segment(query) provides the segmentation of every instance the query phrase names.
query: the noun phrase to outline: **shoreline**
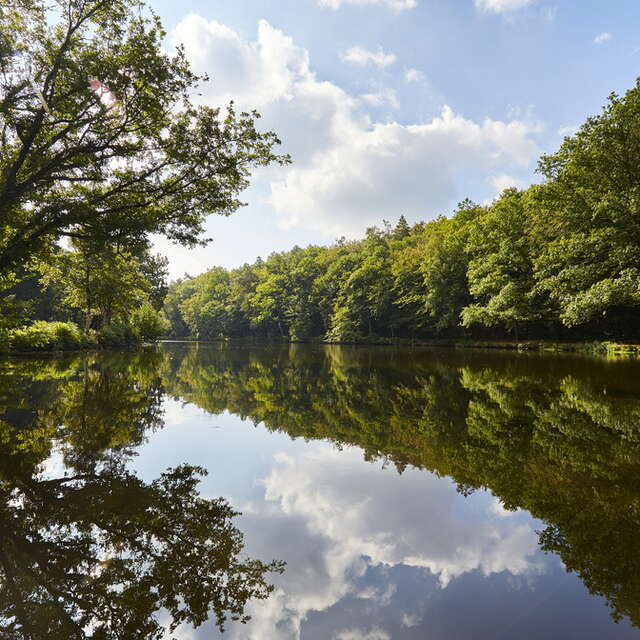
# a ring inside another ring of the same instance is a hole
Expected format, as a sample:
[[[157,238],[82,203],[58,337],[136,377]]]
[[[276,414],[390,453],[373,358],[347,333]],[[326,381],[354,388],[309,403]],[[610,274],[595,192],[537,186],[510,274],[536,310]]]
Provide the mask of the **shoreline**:
[[[304,344],[346,346],[384,346],[463,349],[495,350],[547,353],[569,353],[610,357],[640,357],[640,344],[611,341],[582,341],[562,342],[542,340],[525,340],[521,341],[499,340],[443,339],[376,338],[353,341],[329,341],[311,338],[303,340],[279,339],[263,339],[251,337],[234,338],[203,339],[191,338],[160,339],[159,343],[217,343],[271,345]]]
[[[255,345],[260,346],[301,344],[335,346],[366,347],[436,348],[441,349],[507,351],[545,353],[567,353],[606,357],[621,357],[640,358],[640,344],[608,341],[560,342],[541,340],[510,341],[504,340],[438,339],[374,338],[357,341],[327,341],[320,339],[293,340],[287,339],[263,339],[251,337],[234,338],[203,339],[189,338],[165,338],[152,343],[147,342],[139,345],[124,345],[113,347],[104,347],[89,345],[85,348],[69,348],[18,350],[1,350],[0,356],[41,355],[48,354],[100,352],[106,350],[136,352],[151,348],[160,344],[223,344]]]

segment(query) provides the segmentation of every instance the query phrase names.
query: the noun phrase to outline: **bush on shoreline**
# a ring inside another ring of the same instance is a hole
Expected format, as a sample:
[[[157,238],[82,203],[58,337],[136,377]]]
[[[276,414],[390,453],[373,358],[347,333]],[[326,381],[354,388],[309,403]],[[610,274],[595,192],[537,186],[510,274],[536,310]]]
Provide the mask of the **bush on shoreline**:
[[[10,351],[46,351],[82,349],[92,345],[91,337],[83,334],[75,324],[68,322],[59,322],[37,321],[30,325],[13,329],[8,332],[6,345]]]
[[[103,348],[107,349],[137,347],[144,343],[157,341],[168,329],[168,322],[164,316],[143,305],[132,317],[130,321],[118,319],[108,325],[103,326],[99,331],[91,330],[85,333],[74,323],[68,322],[37,320],[30,325],[12,328],[0,336],[0,352],[24,352],[93,349]]]

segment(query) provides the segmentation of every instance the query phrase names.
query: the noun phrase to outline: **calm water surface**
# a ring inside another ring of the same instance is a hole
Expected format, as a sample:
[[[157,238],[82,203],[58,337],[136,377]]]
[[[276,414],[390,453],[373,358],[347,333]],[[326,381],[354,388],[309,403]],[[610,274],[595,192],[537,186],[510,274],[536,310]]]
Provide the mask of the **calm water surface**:
[[[0,361],[0,638],[197,638],[359,640],[416,639],[640,639],[640,362],[498,353],[305,346],[235,347],[167,343],[156,351],[11,358]],[[251,615],[245,625],[232,620]]]

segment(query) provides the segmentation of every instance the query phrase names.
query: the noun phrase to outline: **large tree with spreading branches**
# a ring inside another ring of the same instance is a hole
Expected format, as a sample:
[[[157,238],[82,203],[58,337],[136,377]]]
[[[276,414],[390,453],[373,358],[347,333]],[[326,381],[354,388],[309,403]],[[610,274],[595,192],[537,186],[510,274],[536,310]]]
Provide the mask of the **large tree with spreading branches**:
[[[159,20],[138,0],[16,0],[0,3],[0,274],[29,261],[64,236],[127,247],[129,251],[146,245],[150,233],[160,233],[186,245],[202,242],[203,221],[209,213],[228,215],[241,206],[239,194],[248,184],[250,168],[289,160],[273,151],[279,141],[274,133],[257,131],[257,113],[237,113],[231,105],[221,109],[195,105],[192,98],[203,78],[192,72],[181,48],[167,54],[161,45],[165,34]]]

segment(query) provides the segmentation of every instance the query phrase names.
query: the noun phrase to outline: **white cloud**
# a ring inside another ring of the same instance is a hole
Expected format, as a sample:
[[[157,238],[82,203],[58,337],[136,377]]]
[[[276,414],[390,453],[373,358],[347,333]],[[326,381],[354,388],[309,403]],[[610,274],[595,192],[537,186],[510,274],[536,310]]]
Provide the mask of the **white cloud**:
[[[409,614],[405,612],[401,617],[401,624],[403,627],[410,628],[417,626],[419,624],[420,620],[418,616],[414,614]]]
[[[436,118],[424,125],[402,125],[395,122],[365,126],[354,125],[342,130],[340,137],[331,148],[315,156],[307,166],[294,166],[283,180],[273,182],[271,202],[289,225],[304,224],[312,228],[329,229],[335,235],[359,235],[367,224],[378,222],[395,211],[402,211],[413,219],[428,217],[447,212],[450,205],[460,194],[459,187],[468,171],[488,172],[495,167],[516,164],[525,167],[537,153],[537,147],[529,138],[530,128],[524,122],[514,121],[507,123],[488,119],[479,124],[467,119],[445,106]]]
[[[369,631],[365,631],[357,629],[352,629],[340,632],[334,636],[334,640],[391,640],[391,636],[386,632],[378,628],[374,628]]]
[[[364,588],[361,581],[371,567],[393,567],[399,565],[427,571],[438,577],[435,584],[426,579],[424,589],[446,589],[452,580],[473,570],[486,575],[504,572],[524,576],[538,574],[543,570],[537,558],[537,536],[530,522],[514,513],[511,517],[498,517],[492,504],[479,494],[470,499],[484,501],[485,507],[460,512],[456,502],[460,499],[452,483],[423,472],[409,469],[401,476],[390,470],[384,472],[376,465],[363,463],[361,451],[351,448],[340,451],[323,444],[301,455],[282,457],[264,482],[266,503],[262,505],[244,505],[241,526],[246,536],[248,553],[255,557],[280,557],[288,563],[285,575],[274,578],[279,586],[269,600],[250,605],[251,620],[246,628],[232,630],[231,638],[264,637],[292,640],[300,637],[301,628],[309,612],[325,612],[346,597],[365,599],[377,610],[390,605],[396,608],[398,621],[405,626],[417,626],[423,618],[424,609],[406,610],[412,605],[396,595],[395,584],[381,585],[375,582]],[[384,639],[383,632],[375,627],[363,630],[343,627],[337,638]],[[263,636],[260,630],[274,630],[273,635]]]
[[[530,526],[519,523],[500,531],[503,520],[474,522],[472,526],[463,526],[454,513],[453,504],[457,495],[452,484],[442,482],[434,476],[414,471],[398,477],[394,472],[383,473],[374,465],[363,465],[360,451],[355,449],[342,453],[328,446],[323,446],[273,470],[265,482],[267,500],[277,503],[284,514],[302,517],[309,533],[326,535],[341,554],[346,553],[352,558],[366,554],[374,563],[403,564],[423,567],[438,575],[443,586],[459,575],[478,568],[486,574],[508,570],[516,575],[532,568],[527,557],[537,550],[537,536]]]
[[[287,168],[275,167],[255,173],[256,192],[265,194],[263,204],[276,211],[284,227],[301,227],[330,236],[361,235],[365,228],[401,211],[414,219],[424,219],[448,212],[462,197],[475,195],[464,190],[467,183],[483,183],[488,176],[512,172],[515,167],[528,167],[539,152],[533,137],[538,128],[524,119],[473,121],[446,106],[430,121],[417,124],[374,121],[366,108],[384,100],[393,107],[395,96],[389,92],[357,99],[332,82],[321,81],[312,70],[307,50],[264,20],[259,22],[256,40],[248,41],[226,26],[191,13],[173,30],[173,43],[182,42],[195,71],[208,73],[213,81],[203,87],[201,101],[218,107],[233,98],[240,109],[257,108],[262,114],[261,128],[275,130],[283,141],[283,151],[290,152],[295,163]]]
[[[355,46],[340,54],[341,59],[347,63],[359,66],[364,66],[371,64],[380,68],[385,68],[395,63],[396,59],[395,54],[386,54],[380,46],[377,51],[371,51],[358,46]]]
[[[474,0],[475,7],[485,12],[502,13],[507,13],[524,8],[530,5],[535,0]]]
[[[42,463],[40,468],[41,472],[45,478],[50,479],[63,477],[68,473],[68,469],[64,461],[64,453],[62,448],[54,448],[50,453],[49,457]]]
[[[514,177],[505,173],[504,173],[491,177],[491,183],[495,190],[497,195],[501,194],[506,189],[514,187],[520,189],[525,189],[528,185],[525,181]]]
[[[311,80],[307,50],[295,46],[292,39],[273,27],[265,20],[259,21],[257,41],[251,42],[243,41],[238,33],[226,26],[215,21],[209,21],[196,14],[189,14],[177,25],[172,34],[174,44],[183,43],[190,62],[197,71],[209,73],[213,81],[203,87],[203,100],[219,105],[234,99],[240,105],[252,105],[259,108],[278,100],[290,100],[294,97],[292,91],[301,81]]]
[[[425,81],[425,74],[421,71],[414,68],[410,68],[405,71],[404,76],[405,82],[410,83],[416,83]]]
[[[321,6],[330,8],[335,10],[339,9],[342,5],[367,6],[377,5],[389,8],[397,12],[413,9],[417,6],[417,0],[318,0],[318,4]]]
[[[504,504],[498,498],[494,498],[490,506],[490,511],[496,516],[500,518],[505,518],[514,516],[518,511],[509,510],[505,509]]]
[[[387,105],[395,109],[399,108],[400,104],[397,97],[396,91],[390,88],[387,88],[380,91],[361,95],[360,98],[368,104],[377,107],[381,107]]]
[[[579,125],[566,125],[558,128],[558,134],[563,137],[575,135],[579,129]]]
[[[594,41],[593,39],[594,44],[599,45],[603,44],[611,40],[612,38],[612,34],[608,32],[603,32],[594,37]]]

